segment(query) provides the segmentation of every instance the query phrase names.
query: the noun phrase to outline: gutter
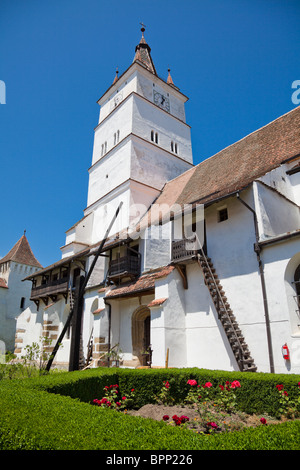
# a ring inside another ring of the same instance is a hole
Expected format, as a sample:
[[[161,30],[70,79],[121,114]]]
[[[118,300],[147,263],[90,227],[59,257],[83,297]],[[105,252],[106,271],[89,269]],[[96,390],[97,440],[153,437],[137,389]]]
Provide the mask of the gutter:
[[[252,212],[254,220],[254,224],[256,241],[254,245],[254,250],[256,254],[258,263],[260,276],[263,299],[264,308],[266,325],[267,339],[269,355],[270,371],[272,373],[274,373],[274,363],[272,346],[272,342],[270,324],[269,311],[267,297],[266,289],[264,272],[260,254],[261,254],[261,246],[259,243],[259,236],[257,216],[255,210],[250,207],[247,203],[240,198],[239,191],[236,195],[238,201],[242,203],[248,210]]]

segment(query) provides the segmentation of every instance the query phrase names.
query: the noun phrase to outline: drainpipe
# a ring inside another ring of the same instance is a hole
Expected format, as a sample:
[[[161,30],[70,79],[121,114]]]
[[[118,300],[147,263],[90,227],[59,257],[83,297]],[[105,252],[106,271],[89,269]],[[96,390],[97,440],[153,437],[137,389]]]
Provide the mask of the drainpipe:
[[[264,308],[266,325],[267,339],[269,355],[270,371],[272,373],[274,373],[274,362],[273,355],[271,334],[269,314],[266,289],[264,272],[260,254],[261,252],[261,248],[259,245],[259,234],[257,216],[255,210],[250,207],[247,203],[240,198],[240,194],[238,192],[236,195],[238,200],[250,211],[252,212],[254,218],[254,222],[256,241],[254,245],[254,250],[257,256],[257,258],[259,269],[263,299]]]
[[[109,322],[108,329],[108,351],[110,351],[111,347],[111,305],[104,297],[104,302],[108,307],[108,318]],[[110,357],[108,357],[108,367],[110,367]]]

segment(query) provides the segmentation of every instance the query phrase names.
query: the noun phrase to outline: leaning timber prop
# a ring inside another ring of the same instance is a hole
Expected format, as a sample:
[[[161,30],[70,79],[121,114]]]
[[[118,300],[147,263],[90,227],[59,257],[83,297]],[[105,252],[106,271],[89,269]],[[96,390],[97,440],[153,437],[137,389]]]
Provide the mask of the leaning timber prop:
[[[74,305],[71,309],[68,317],[61,333],[54,347],[45,369],[49,371],[58,350],[66,332],[71,324],[71,320],[73,319],[73,331],[71,342],[70,358],[69,371],[76,370],[79,368],[79,341],[81,329],[81,322],[82,316],[84,295],[85,289],[97,261],[102,251],[107,238],[123,204],[123,202],[121,202],[118,207],[115,214],[112,219],[103,239],[95,255],[87,275],[78,277],[76,284],[75,291]]]

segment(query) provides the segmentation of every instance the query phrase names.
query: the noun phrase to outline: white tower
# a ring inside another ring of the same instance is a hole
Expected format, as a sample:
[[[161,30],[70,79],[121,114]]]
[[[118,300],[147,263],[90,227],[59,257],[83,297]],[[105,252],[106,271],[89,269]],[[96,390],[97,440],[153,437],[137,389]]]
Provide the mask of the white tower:
[[[84,214],[84,218],[67,232],[66,246],[62,248],[63,256],[67,256],[83,248],[82,243],[93,244],[101,240],[112,217],[121,201],[123,202],[122,210],[111,233],[115,233],[123,228],[127,228],[132,221],[142,215],[159,194],[164,184],[193,166],[190,129],[185,120],[185,102],[189,99],[173,84],[170,71],[166,82],[158,76],[150,54],[151,50],[144,37],[145,28],[141,28],[142,36],[140,43],[136,46],[134,60],[127,70],[119,77],[117,72],[112,84],[97,102],[101,106],[98,126],[95,130],[92,164],[89,170],[89,182],[87,204]]]

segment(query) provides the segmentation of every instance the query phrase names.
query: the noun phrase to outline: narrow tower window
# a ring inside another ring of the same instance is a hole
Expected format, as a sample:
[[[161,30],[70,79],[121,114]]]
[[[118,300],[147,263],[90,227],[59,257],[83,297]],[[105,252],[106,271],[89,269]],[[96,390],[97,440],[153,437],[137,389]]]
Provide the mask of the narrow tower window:
[[[218,210],[218,222],[222,222],[228,219],[228,213],[227,208],[223,208]]]

